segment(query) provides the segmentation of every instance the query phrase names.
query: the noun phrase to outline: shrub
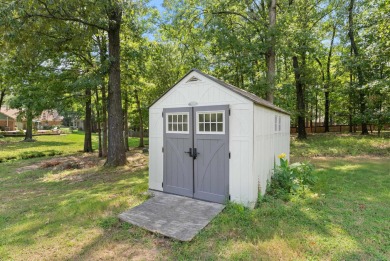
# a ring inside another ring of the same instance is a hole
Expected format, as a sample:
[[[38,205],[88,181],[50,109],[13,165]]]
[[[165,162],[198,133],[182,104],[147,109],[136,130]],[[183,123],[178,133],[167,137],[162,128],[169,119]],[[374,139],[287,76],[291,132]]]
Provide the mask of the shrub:
[[[20,158],[23,159],[27,159],[40,157],[44,157],[46,155],[42,152],[34,151],[26,151],[28,152],[23,152],[20,154]]]
[[[288,200],[295,195],[300,196],[304,196],[310,190],[310,186],[314,185],[316,178],[313,174],[313,166],[308,163],[294,163],[290,165],[287,159],[285,159],[285,154],[281,154],[278,156],[280,160],[280,165],[275,167],[273,176],[270,183],[268,185],[267,194],[284,200]]]
[[[45,155],[48,156],[62,155],[62,152],[61,151],[51,150],[47,150],[49,151],[45,151]]]

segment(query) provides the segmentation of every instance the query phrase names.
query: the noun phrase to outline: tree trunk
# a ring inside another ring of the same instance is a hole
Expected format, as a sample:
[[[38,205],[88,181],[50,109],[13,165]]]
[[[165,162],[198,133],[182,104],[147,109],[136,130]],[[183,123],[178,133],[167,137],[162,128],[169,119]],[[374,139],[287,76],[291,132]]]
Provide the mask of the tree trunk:
[[[96,107],[97,123],[98,141],[98,156],[100,157],[104,156],[102,154],[102,145],[101,128],[101,122],[100,109],[99,92],[97,87],[96,90],[96,95],[95,93],[96,101]]]
[[[124,143],[126,151],[129,151],[129,133],[128,118],[129,104],[129,100],[127,88],[126,89],[124,94],[125,96],[124,103],[124,141],[125,139]]]
[[[275,80],[276,64],[275,41],[275,34],[274,29],[275,31],[276,17],[276,0],[270,0],[269,5],[269,29],[268,31],[270,35],[269,38],[269,43],[268,49],[266,54],[267,74],[267,80],[268,86],[266,96],[266,100],[272,103],[273,103],[274,99]]]
[[[140,136],[139,147],[144,147],[144,136],[143,121],[142,112],[139,98],[138,91],[139,90],[135,89],[134,94],[136,101],[137,109],[139,116],[139,130]]]
[[[353,133],[353,100],[352,96],[353,78],[353,74],[352,69],[350,69],[349,74],[349,90],[348,94],[349,98],[349,102],[348,106],[349,112],[349,132],[352,133]],[[352,57],[352,47],[351,50],[350,54]]]
[[[360,65],[358,63],[356,66],[359,85],[360,89],[359,92],[360,108],[360,112],[362,119],[362,130],[361,134],[363,135],[367,135],[368,133],[367,123],[365,118],[366,104],[365,97],[365,93],[363,89],[362,89],[365,81],[363,71]],[[349,28],[348,35],[350,39],[351,45],[351,47],[355,56],[355,57],[359,58],[359,53],[357,45],[355,41],[354,34],[353,12],[354,4],[354,0],[350,0],[349,9],[348,7],[349,14],[348,18],[349,24]]]
[[[329,117],[330,103],[329,96],[331,81],[331,76],[330,72],[331,60],[333,48],[334,41],[336,30],[336,25],[333,25],[332,37],[328,54],[327,63],[327,67],[326,72],[327,70],[327,76],[326,83],[324,87],[325,101],[325,116],[324,114],[325,119],[324,120],[325,132],[329,132]]]
[[[318,94],[316,91],[316,99],[315,114],[315,131],[316,133],[316,128],[318,125],[318,121],[317,123],[318,119]]]
[[[300,69],[298,62],[298,59],[295,55],[293,58],[293,65],[295,78],[296,88],[296,92],[298,119],[298,139],[306,139],[307,137],[305,127],[305,106],[304,91],[304,87],[302,81]]]
[[[27,110],[26,117],[26,130],[25,137],[24,141],[28,141],[29,142],[34,141],[32,137],[33,127],[33,115],[31,111],[29,110]]]
[[[104,166],[120,166],[126,164],[126,157],[123,134],[123,120],[122,103],[120,81],[120,30],[122,11],[119,6],[115,6],[110,10],[109,17],[110,22],[108,31],[110,64],[109,69],[108,100],[108,149],[107,160]]]
[[[91,124],[92,118],[91,98],[91,90],[90,88],[86,88],[85,92],[86,98],[85,118],[84,125],[85,136],[84,137],[84,152],[93,152],[92,147],[92,138],[91,134],[92,128]]]
[[[4,90],[6,89],[4,89],[0,91],[0,109],[1,107],[2,106],[6,91]]]
[[[107,157],[108,145],[108,139],[107,112],[107,104],[106,89],[104,81],[103,80],[102,87],[102,157]]]
[[[106,70],[104,69],[106,65],[107,59],[107,51],[106,38],[104,34],[101,38],[97,37],[99,45],[100,59],[101,67],[102,65],[101,72],[101,90],[102,96],[101,94],[102,106],[101,126],[102,128],[102,157],[107,157],[107,145],[108,137],[107,139],[108,134],[107,127],[107,104],[106,89],[105,78],[107,74]]]
[[[325,95],[325,99],[324,122],[324,132],[329,132],[329,109],[330,105],[329,98],[329,91],[327,90],[326,89],[324,93]],[[328,88],[327,86],[326,88]]]

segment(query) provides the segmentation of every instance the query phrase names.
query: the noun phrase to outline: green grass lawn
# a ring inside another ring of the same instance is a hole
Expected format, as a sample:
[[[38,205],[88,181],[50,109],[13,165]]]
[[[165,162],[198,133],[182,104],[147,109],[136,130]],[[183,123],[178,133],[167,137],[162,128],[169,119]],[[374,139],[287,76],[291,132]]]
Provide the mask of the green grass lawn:
[[[362,155],[383,156],[390,157],[390,133],[385,133],[385,135],[380,137],[373,135],[367,135],[367,136],[343,134],[309,135],[307,140],[301,141],[297,140],[296,137],[292,137],[291,148],[291,154],[296,157],[308,157],[329,156],[334,157],[355,156]]]
[[[252,210],[230,203],[192,242],[180,243],[118,221],[117,214],[144,201],[147,188],[147,169],[134,170],[132,165],[115,169],[108,169],[97,166],[89,168],[61,170],[38,169],[17,174],[17,169],[41,162],[39,158],[0,163],[0,259],[23,260],[105,259],[124,260],[132,259],[151,260],[161,259],[178,260],[198,259],[267,260],[390,260],[390,162],[388,154],[390,140],[373,137],[328,136],[327,138],[312,136],[305,142],[292,141],[292,160],[303,159],[311,161],[316,167],[315,175],[319,178],[312,194],[304,199],[296,199],[287,203],[276,200],[262,202],[257,209]],[[346,143],[353,146],[356,142],[364,146],[357,157],[339,157]],[[313,150],[313,154],[303,155],[304,145]]]
[[[35,142],[22,142],[23,137],[14,137],[0,138],[0,162],[10,160],[25,158],[37,156],[42,155],[50,156],[55,155],[65,155],[77,153],[83,150],[84,132],[73,132],[73,134],[40,136],[34,136]],[[92,139],[93,149],[97,151],[98,145],[98,136],[93,133]],[[139,140],[138,138],[129,138],[129,147],[137,147]],[[144,140],[147,144],[148,139]]]

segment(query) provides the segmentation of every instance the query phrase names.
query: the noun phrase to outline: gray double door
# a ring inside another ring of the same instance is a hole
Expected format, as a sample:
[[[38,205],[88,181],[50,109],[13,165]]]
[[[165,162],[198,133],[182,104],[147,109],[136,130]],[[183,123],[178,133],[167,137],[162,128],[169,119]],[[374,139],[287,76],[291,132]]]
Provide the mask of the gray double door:
[[[166,192],[218,203],[224,203],[228,200],[229,192],[229,109],[228,105],[222,105],[220,106],[209,106],[177,108],[169,108],[163,110],[164,123],[164,165],[163,190]]]

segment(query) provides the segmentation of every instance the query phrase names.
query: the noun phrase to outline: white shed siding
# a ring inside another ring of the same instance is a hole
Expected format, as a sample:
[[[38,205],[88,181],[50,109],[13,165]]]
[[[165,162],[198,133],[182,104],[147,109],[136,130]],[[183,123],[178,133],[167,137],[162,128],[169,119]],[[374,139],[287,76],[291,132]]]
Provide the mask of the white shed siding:
[[[251,101],[250,104],[231,106],[230,129],[229,139],[231,156],[229,168],[230,168],[229,189],[232,201],[239,202],[247,206],[251,206],[253,203],[253,189],[252,185],[253,165],[253,132],[252,134],[253,126],[253,104]]]
[[[163,174],[163,160],[162,156],[163,156],[162,152],[163,142],[163,126],[162,109],[155,109],[151,108],[149,111],[149,188],[157,190],[162,190]]]
[[[271,178],[272,172],[275,164],[279,164],[279,160],[277,156],[282,153],[286,153],[287,157],[289,157],[290,127],[290,118],[288,115],[274,111],[264,107],[255,105],[254,108],[254,173],[253,177],[255,186],[256,194],[257,194],[259,188],[262,196],[266,191],[267,181]],[[279,127],[275,132],[275,116],[281,117],[281,129],[279,132]]]
[[[231,158],[229,165],[229,189],[231,200],[250,206],[253,200],[253,195],[257,193],[253,188],[253,112],[253,102],[229,90],[215,82],[195,72],[192,72],[154,104],[150,107],[149,134],[149,141],[150,145],[149,154],[149,188],[156,190],[162,190],[163,174],[163,155],[162,151],[163,143],[163,127],[162,114],[163,108],[182,107],[188,107],[190,102],[197,102],[197,106],[218,105],[229,104],[231,112],[229,120],[229,139]],[[195,75],[200,81],[188,83],[185,82]]]

